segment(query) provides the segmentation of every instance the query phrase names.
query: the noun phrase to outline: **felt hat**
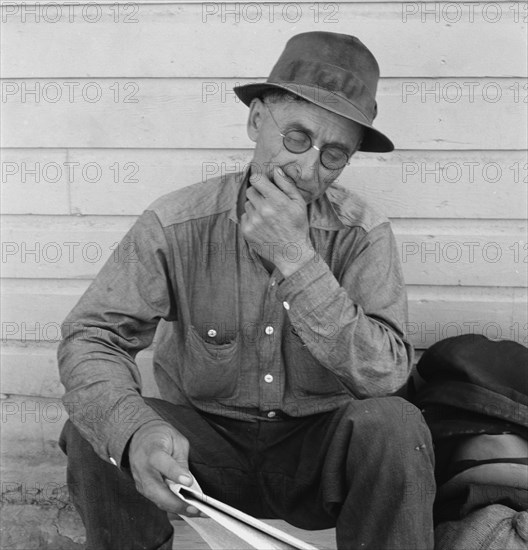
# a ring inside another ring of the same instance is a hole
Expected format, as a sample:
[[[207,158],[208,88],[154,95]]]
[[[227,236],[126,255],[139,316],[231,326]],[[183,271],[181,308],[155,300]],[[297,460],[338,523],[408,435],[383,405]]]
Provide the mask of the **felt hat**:
[[[372,127],[372,123],[377,114],[377,104],[375,98],[379,76],[379,66],[373,55],[359,39],[353,36],[328,32],[316,31],[295,35],[287,43],[283,52],[271,72],[266,82],[236,86],[234,90],[238,97],[248,106],[254,98],[261,97],[264,92],[275,89],[285,90],[327,110],[358,123],[365,128],[365,134],[359,150],[367,152],[391,152],[394,148],[393,142],[379,131]]]
[[[528,349],[520,343],[510,340],[492,340],[480,334],[463,334],[438,341],[425,351],[417,365],[417,372],[425,382],[413,395],[408,395],[409,400],[421,409],[435,442],[441,439],[481,433],[515,433],[528,440]]]

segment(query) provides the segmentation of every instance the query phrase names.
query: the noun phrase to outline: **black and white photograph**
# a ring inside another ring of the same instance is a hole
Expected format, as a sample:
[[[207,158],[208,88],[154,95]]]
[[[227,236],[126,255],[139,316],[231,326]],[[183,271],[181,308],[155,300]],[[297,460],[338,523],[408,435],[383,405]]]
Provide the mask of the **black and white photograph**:
[[[522,1],[373,0],[225,2],[169,0],[0,1],[1,338],[0,377],[0,550],[528,550],[528,2]]]

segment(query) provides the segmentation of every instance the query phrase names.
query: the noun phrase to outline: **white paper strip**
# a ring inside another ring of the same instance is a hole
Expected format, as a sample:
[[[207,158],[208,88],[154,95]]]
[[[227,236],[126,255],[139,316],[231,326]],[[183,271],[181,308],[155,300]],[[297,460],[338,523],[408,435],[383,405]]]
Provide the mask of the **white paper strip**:
[[[197,485],[193,484],[191,488],[168,481],[170,489],[188,504],[194,506],[214,521],[208,522],[199,519],[182,516],[202,537],[207,544],[214,550],[254,549],[259,550],[317,550],[317,548],[255,518],[204,494]]]

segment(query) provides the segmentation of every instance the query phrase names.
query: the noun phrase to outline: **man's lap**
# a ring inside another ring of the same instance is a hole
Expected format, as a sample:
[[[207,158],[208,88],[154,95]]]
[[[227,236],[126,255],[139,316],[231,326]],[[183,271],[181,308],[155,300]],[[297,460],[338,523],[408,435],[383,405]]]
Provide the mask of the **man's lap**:
[[[365,446],[378,449],[379,461],[372,462],[372,468],[377,468],[383,462],[384,446],[389,445],[398,450],[399,459],[404,463],[409,448],[416,454],[414,441],[422,443],[429,442],[429,433],[416,409],[400,397],[359,400],[352,400],[334,411],[298,418],[249,422],[201,412],[189,407],[179,406],[157,399],[146,399],[147,403],[184,435],[190,442],[189,466],[205,493],[258,517],[285,519],[298,527],[309,529],[334,528],[341,504],[346,497],[346,464],[350,453],[363,454]],[[354,440],[353,448],[349,449],[352,436]],[[411,445],[404,440],[412,438]]]
[[[274,421],[262,420],[251,422],[233,419],[196,411],[187,407],[175,406],[164,401],[147,399],[148,403],[166,420],[186,436],[190,443],[189,466],[205,493],[258,517],[265,518],[283,518],[286,514],[284,508],[304,510],[302,516],[310,515],[310,528],[324,528],[334,526],[336,520],[325,512],[317,495],[320,491],[320,480],[326,446],[323,440],[328,437],[328,424],[335,412],[318,414],[303,418],[291,418]]]
[[[358,527],[373,533],[379,529],[380,517],[391,511],[394,517],[405,518],[410,514],[419,518],[423,505],[420,497],[406,487],[432,483],[432,446],[429,433],[417,409],[402,399],[394,398],[354,400],[334,411],[301,418],[290,418],[274,421],[261,420],[254,422],[241,421],[200,412],[190,407],[180,406],[148,397],[145,401],[189,440],[189,467],[205,493],[260,518],[281,518],[297,527],[313,530],[341,526],[341,537],[346,547],[353,536],[348,525],[354,525],[358,540],[363,536]],[[104,535],[109,528],[134,541],[168,540],[172,529],[165,514],[137,492],[130,474],[99,458],[70,422],[66,424],[61,445],[67,453],[69,485],[88,532]],[[344,505],[347,509],[346,518],[340,516]],[[430,522],[426,517],[425,530]]]

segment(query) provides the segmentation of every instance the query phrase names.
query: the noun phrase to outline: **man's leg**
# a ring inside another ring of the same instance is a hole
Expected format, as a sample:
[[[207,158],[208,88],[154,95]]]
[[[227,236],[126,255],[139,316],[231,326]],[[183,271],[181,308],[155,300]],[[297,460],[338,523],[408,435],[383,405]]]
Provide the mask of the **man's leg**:
[[[430,433],[418,409],[400,398],[383,398],[357,401],[348,406],[337,426],[323,474],[323,489],[330,504],[337,495],[342,503],[337,522],[337,540],[339,548],[370,548],[374,549],[423,550],[432,549],[434,545],[432,512],[435,490],[433,446]],[[347,488],[346,495],[334,485],[341,478]]]
[[[61,435],[61,447],[68,456],[68,484],[71,497],[82,518],[87,534],[87,550],[101,550],[166,549],[171,548],[172,528],[165,513],[137,492],[132,476],[99,458],[89,443],[83,439],[72,423],[68,421]],[[245,450],[251,446],[257,423],[231,421],[229,428],[232,434],[225,434],[211,422],[191,408],[176,406],[165,401],[146,398],[146,402],[166,420],[187,437],[190,443],[189,465],[191,471],[207,494],[214,496],[257,515],[261,513],[255,494],[256,484],[253,477],[248,475],[248,464],[245,460]],[[237,439],[237,430],[241,434]]]
[[[62,432],[60,442],[61,447],[68,457],[67,480],[70,496],[83,521],[87,535],[86,550],[171,549],[173,530],[166,513],[161,510],[150,501],[137,492],[132,477],[99,457],[88,442],[84,440],[72,423],[68,420]]]
[[[304,421],[304,426],[297,421],[284,423],[284,427],[266,425],[261,427],[260,441],[262,446],[261,489],[269,517],[278,516],[301,528],[318,529],[337,525],[337,547],[344,550],[427,550],[433,548],[433,533],[432,510],[435,489],[433,448],[430,433],[417,408],[400,398],[388,397],[353,401],[332,413],[317,415]]]

